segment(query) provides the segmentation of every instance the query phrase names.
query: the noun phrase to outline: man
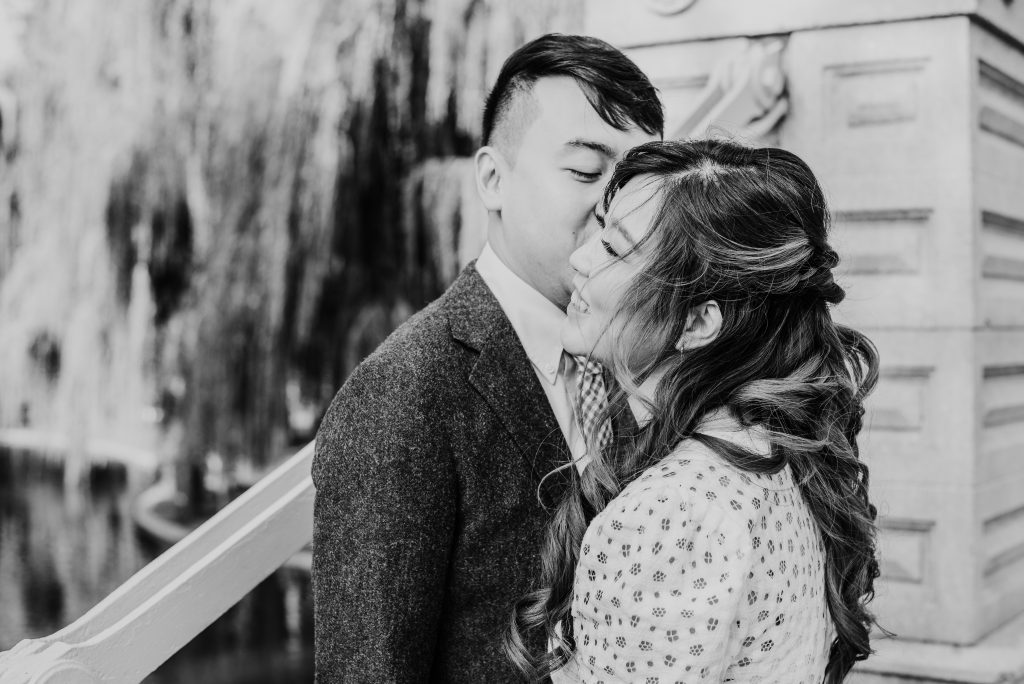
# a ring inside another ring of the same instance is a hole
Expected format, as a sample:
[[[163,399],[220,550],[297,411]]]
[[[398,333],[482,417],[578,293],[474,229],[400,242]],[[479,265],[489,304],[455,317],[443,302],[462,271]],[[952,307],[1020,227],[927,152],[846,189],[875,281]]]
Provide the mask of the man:
[[[578,455],[581,446],[568,395],[575,391],[572,362],[563,355],[558,333],[572,289],[569,256],[596,227],[595,207],[614,164],[630,147],[662,136],[663,114],[654,87],[626,56],[600,40],[578,36],[546,35],[518,49],[505,63],[484,108],[484,145],[476,155],[477,188],[488,211],[488,243],[476,264],[468,266],[442,297],[407,322],[356,369],[338,394],[319,429],[313,475],[316,489],[313,574],[317,681],[474,682],[518,681],[518,675],[501,650],[501,635],[511,619],[512,607],[539,573],[539,553],[547,512],[537,499],[542,476],[569,461],[568,442]]]

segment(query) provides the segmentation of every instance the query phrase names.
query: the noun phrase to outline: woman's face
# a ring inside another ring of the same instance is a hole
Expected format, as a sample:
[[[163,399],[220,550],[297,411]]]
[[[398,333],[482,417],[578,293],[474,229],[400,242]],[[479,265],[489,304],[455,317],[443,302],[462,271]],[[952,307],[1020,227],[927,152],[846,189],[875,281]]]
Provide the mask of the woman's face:
[[[651,174],[632,179],[616,193],[603,220],[602,229],[570,256],[570,263],[576,272],[574,287],[561,333],[563,348],[571,354],[587,356],[608,366],[613,358],[641,363],[654,351],[652,347],[659,341],[642,339],[634,329],[619,330],[612,324],[625,294],[648,260],[649,244],[635,248],[648,233],[659,208],[661,199],[660,184]]]

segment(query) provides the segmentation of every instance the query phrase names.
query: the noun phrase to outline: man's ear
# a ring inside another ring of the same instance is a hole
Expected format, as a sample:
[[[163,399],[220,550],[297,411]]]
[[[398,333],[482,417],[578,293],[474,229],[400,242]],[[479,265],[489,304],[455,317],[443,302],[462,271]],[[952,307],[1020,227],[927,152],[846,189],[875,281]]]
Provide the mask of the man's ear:
[[[474,157],[475,169],[475,179],[478,193],[487,211],[501,211],[503,199],[501,190],[503,178],[507,172],[508,166],[502,153],[493,146],[484,146],[479,149]]]
[[[687,314],[684,332],[677,341],[675,346],[678,351],[687,351],[705,346],[716,339],[721,330],[722,322],[721,310],[717,302],[712,300],[692,308]]]

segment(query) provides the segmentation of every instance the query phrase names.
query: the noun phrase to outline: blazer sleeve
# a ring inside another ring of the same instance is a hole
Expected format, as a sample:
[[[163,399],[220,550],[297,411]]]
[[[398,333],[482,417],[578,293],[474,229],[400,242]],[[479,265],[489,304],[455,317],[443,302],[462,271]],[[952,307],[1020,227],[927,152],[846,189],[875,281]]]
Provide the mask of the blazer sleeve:
[[[431,421],[426,383],[407,373],[369,363],[360,367],[337,395],[318,430],[313,468],[315,496],[312,577],[314,604],[316,682],[357,681],[414,682],[428,680],[434,659],[455,520],[455,479],[441,426]]]
[[[737,617],[754,556],[746,526],[718,505],[681,488],[675,488],[621,502],[612,501],[595,534],[587,535],[581,554],[593,556],[587,573],[579,579],[576,611],[576,664],[587,681],[625,682],[648,681],[721,681],[731,659],[730,627]]]

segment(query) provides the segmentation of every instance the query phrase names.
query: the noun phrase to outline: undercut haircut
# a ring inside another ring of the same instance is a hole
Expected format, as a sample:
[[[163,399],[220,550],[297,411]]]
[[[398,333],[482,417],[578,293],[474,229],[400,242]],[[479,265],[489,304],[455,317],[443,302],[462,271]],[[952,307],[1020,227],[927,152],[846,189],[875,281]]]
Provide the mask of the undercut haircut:
[[[620,131],[636,127],[651,135],[663,136],[664,114],[657,90],[635,63],[619,50],[602,40],[586,36],[551,33],[540,37],[524,45],[511,54],[505,62],[486,100],[483,116],[483,144],[508,146],[507,152],[512,153],[528,124],[536,114],[536,104],[532,99],[533,86],[539,78],[562,76],[573,78],[602,120]]]

